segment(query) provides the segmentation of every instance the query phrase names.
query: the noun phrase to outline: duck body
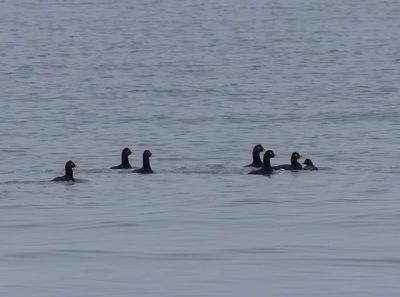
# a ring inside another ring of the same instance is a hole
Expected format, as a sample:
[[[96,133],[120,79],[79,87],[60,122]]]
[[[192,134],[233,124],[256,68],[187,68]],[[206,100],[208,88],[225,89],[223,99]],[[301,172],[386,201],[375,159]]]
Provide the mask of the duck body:
[[[306,165],[304,166],[303,170],[318,170],[318,167],[315,166],[311,160],[312,159],[307,159],[302,163]]]
[[[121,165],[111,167],[110,169],[132,169],[132,166],[129,164],[119,164]]]
[[[70,160],[71,161],[66,162],[65,169],[65,175],[63,176],[59,176],[53,179],[52,181],[60,182],[61,181],[70,181],[75,182],[74,176],[73,175],[73,170],[71,169],[76,167],[75,163]]]
[[[52,181],[58,182],[63,181],[70,181],[75,182],[75,180],[73,176],[63,175],[65,176],[59,176],[53,179]]]
[[[146,174],[152,174],[154,173],[150,165],[150,158],[152,155],[152,154],[149,150],[145,150],[143,153],[143,164],[142,168],[139,168],[132,171],[133,173]]]
[[[129,161],[129,155],[133,154],[132,153],[132,152],[129,148],[125,148],[122,150],[121,157],[121,164],[117,166],[112,167],[109,169],[131,169],[132,167]]]
[[[265,151],[264,147],[260,144],[256,144],[258,145],[254,146],[252,153],[253,162],[250,164],[243,166],[246,167],[250,167],[261,168],[262,166],[262,162],[260,157],[260,153],[265,152]]]
[[[282,169],[292,171],[302,170],[303,168],[302,166],[297,160],[301,158],[302,157],[299,153],[295,152],[293,152],[291,156],[291,164],[285,164],[272,167],[274,170],[278,170]]]
[[[273,170],[270,163],[270,159],[274,157],[275,157],[275,155],[272,150],[269,150],[265,152],[263,159],[262,167],[259,169],[250,172],[247,174],[258,175],[269,175],[274,172],[273,171]]]
[[[150,168],[139,168],[137,169],[136,169],[132,171],[133,173],[146,174],[152,174],[154,173],[152,169]]]

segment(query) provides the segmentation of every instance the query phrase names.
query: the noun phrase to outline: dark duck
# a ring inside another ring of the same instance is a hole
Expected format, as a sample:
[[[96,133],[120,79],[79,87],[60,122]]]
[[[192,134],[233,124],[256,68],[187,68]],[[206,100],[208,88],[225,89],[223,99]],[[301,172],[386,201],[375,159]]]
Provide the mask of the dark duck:
[[[145,150],[143,153],[143,164],[142,168],[137,169],[132,171],[132,172],[136,173],[145,174],[150,174],[154,173],[152,169],[151,170],[150,162],[150,158],[152,155],[152,154],[149,150]]]
[[[262,175],[270,175],[273,171],[273,170],[270,163],[270,159],[275,157],[275,155],[273,151],[271,150],[269,150],[265,152],[263,158],[263,162],[261,168],[250,172],[247,174]]]
[[[315,166],[311,160],[312,159],[307,159],[302,163],[306,165],[305,166],[304,165],[303,170],[318,170],[318,167]]]
[[[65,165],[65,175],[63,176],[59,176],[53,179],[52,181],[71,181],[75,182],[75,180],[73,176],[73,168],[77,167],[76,166],[74,162],[70,160],[71,161],[67,161]]]
[[[297,152],[293,152],[291,156],[291,164],[286,164],[275,166],[274,165],[273,169],[277,170],[281,169],[294,171],[297,170],[301,170],[303,169],[302,165],[297,160],[303,157]]]
[[[260,157],[260,153],[265,152],[265,151],[264,147],[260,144],[256,144],[258,145],[254,146],[252,153],[253,161],[251,164],[244,166],[247,167],[253,167],[258,168],[262,167],[262,162]]]
[[[111,169],[131,169],[132,167],[129,161],[129,155],[133,154],[132,153],[132,151],[128,148],[124,148],[121,153],[121,164],[117,166],[111,167]]]

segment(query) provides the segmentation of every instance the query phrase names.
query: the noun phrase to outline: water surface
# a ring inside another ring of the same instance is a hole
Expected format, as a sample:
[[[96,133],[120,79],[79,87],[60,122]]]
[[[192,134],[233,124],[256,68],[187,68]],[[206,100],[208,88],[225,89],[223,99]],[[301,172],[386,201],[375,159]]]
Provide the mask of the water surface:
[[[0,230],[0,296],[83,296],[301,296],[398,296],[400,269],[399,239],[400,225],[399,178],[400,112],[399,105],[400,53],[398,40],[400,5],[397,1],[227,1],[89,1],[0,1],[1,44],[0,49]],[[312,159],[322,169],[317,172],[281,172],[269,177],[247,176],[252,146],[260,142],[278,155],[273,164],[286,163],[294,150]],[[153,152],[152,165],[157,174],[148,177],[107,169],[118,164],[121,149],[126,146],[133,148],[132,164],[140,167],[142,150],[149,149]],[[80,164],[75,185],[48,182],[62,173],[65,162],[70,159]]]

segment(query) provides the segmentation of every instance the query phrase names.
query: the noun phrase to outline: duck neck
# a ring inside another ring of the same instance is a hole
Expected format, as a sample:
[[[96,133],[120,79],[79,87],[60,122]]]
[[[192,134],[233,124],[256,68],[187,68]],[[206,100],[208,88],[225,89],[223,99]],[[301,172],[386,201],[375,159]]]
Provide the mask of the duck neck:
[[[73,177],[73,171],[71,167],[66,167],[65,170],[65,176],[72,177]]]
[[[261,159],[259,155],[259,152],[253,152],[253,164],[262,164],[262,163]]]
[[[263,168],[267,170],[271,170],[272,169],[271,166],[270,162],[270,158],[265,158],[262,167],[263,165]]]
[[[150,161],[148,157],[144,157],[143,160],[143,168],[151,168],[150,165]]]
[[[291,160],[291,164],[293,168],[298,169],[302,169],[302,165],[297,161],[298,160],[294,158],[292,159]]]
[[[127,165],[131,163],[129,163],[129,159],[128,155],[122,155],[121,158],[121,164],[123,165]]]

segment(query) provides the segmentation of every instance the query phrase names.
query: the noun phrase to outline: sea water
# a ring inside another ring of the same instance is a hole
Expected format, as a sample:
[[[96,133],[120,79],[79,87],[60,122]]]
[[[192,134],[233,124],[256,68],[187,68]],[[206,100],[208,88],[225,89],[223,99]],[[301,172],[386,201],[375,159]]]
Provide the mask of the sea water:
[[[26,297],[193,296],[398,296],[400,292],[400,163],[400,88],[400,1],[319,0],[245,1],[232,0],[210,1],[118,1],[104,0],[94,1],[4,0],[0,5],[0,296]],[[272,165],[288,163],[292,152],[296,151],[311,159],[321,170],[313,172],[278,172],[269,177],[248,175],[252,148],[259,142],[276,153]],[[120,164],[120,151],[129,146],[134,152],[130,159],[133,166],[140,167],[143,149],[152,150],[151,165],[156,174],[144,176],[108,168]],[[50,179],[62,174],[67,159],[80,165],[75,171],[76,183],[53,183]]]

